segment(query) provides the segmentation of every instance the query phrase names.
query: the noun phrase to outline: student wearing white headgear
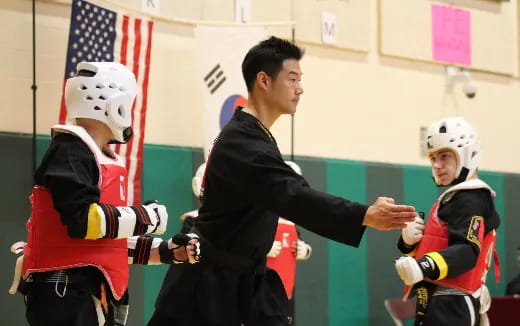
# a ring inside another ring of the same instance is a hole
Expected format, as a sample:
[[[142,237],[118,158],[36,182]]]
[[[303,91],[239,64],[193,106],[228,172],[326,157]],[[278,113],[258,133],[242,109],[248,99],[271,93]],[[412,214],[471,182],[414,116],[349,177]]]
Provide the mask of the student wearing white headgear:
[[[430,160],[434,182],[438,187],[448,187],[435,202],[425,225],[422,219],[418,218],[403,229],[397,246],[405,256],[398,259],[395,264],[398,274],[407,286],[412,286],[417,296],[417,312],[415,325],[478,325],[486,320],[485,313],[489,307],[489,293],[485,285],[485,277],[493,257],[496,235],[495,229],[499,226],[500,220],[493,201],[495,193],[490,186],[478,178],[478,168],[481,157],[481,150],[477,135],[473,128],[462,118],[446,118],[435,122],[428,128],[426,137],[427,151]]]
[[[128,306],[127,290],[129,275],[128,263],[141,264],[173,263],[177,261],[195,261],[200,253],[196,236],[179,235],[169,240],[141,236],[145,234],[163,234],[166,230],[168,218],[166,207],[154,201],[141,205],[127,206],[127,172],[123,161],[106,145],[110,143],[126,143],[132,135],[131,120],[131,110],[137,91],[135,76],[126,66],[111,62],[83,62],[78,64],[76,75],[66,81],[65,96],[68,116],[75,125],[57,125],[52,128],[52,139],[45,155],[34,176],[34,186],[31,197],[32,211],[27,227],[28,231],[27,243],[18,247],[24,251],[23,260],[20,264],[23,281],[18,289],[26,296],[27,308],[26,315],[30,325],[125,325]],[[15,283],[10,292],[15,293],[17,288]]]

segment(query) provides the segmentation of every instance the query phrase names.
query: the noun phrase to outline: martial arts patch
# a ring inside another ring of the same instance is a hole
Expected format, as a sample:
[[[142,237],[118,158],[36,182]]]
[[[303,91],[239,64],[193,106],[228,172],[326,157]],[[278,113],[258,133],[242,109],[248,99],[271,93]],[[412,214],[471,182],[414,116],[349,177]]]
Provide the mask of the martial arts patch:
[[[483,239],[484,231],[484,220],[482,216],[473,216],[471,220],[470,226],[468,230],[467,237],[467,239],[471,242],[475,243],[480,249],[481,245],[481,240]]]

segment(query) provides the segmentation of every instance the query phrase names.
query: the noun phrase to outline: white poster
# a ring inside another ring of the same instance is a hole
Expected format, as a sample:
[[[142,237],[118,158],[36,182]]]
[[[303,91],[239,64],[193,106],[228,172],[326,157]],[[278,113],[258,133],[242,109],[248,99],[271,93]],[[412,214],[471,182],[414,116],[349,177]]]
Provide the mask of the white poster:
[[[338,32],[337,23],[337,17],[335,13],[331,12],[322,12],[322,22],[321,20],[322,28],[322,41],[324,44],[335,45],[337,44],[337,30]]]
[[[241,64],[245,55],[249,49],[260,41],[266,38],[267,33],[264,27],[231,27],[197,26],[196,31],[196,38],[200,72],[200,80],[203,99],[203,124],[204,156],[206,160],[211,146],[222,128],[230,119],[238,106],[245,106],[247,101],[247,89],[241,73]]]
[[[152,14],[159,15],[160,13],[160,0],[141,0],[141,9],[145,12]]]

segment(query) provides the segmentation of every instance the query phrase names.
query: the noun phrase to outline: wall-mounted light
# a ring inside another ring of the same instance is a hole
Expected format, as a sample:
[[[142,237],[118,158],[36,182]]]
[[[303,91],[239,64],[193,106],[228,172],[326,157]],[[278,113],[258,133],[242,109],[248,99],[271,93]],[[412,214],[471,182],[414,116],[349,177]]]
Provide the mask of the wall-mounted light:
[[[454,86],[457,81],[461,81],[464,83],[462,87],[462,91],[463,91],[467,98],[471,99],[475,97],[478,89],[477,86],[471,77],[470,72],[466,69],[454,66],[446,66],[446,75],[447,77],[446,82],[446,86],[449,88],[455,87]]]

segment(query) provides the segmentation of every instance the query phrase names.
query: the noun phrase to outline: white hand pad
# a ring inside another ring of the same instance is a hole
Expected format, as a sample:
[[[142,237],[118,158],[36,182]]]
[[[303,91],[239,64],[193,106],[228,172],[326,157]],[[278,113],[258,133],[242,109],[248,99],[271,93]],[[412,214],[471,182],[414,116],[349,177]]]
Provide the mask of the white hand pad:
[[[417,262],[414,258],[410,257],[400,257],[395,263],[395,267],[400,277],[406,285],[411,285],[416,283],[424,279],[423,273]]]
[[[417,216],[415,220],[416,221],[405,223],[407,224],[406,228],[402,229],[402,236],[405,243],[410,246],[414,245],[420,241],[422,239],[424,230],[424,220],[418,216]]]
[[[160,204],[154,203],[149,203],[151,204],[143,205],[153,225],[149,225],[148,228],[147,233],[159,235],[163,234],[166,231],[168,219],[168,214],[165,206]]]
[[[299,260],[305,260],[309,258],[311,254],[312,250],[310,246],[308,244],[301,240],[298,240],[297,242],[296,253],[296,259]]]

